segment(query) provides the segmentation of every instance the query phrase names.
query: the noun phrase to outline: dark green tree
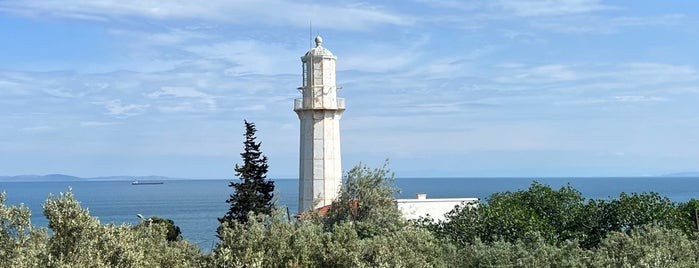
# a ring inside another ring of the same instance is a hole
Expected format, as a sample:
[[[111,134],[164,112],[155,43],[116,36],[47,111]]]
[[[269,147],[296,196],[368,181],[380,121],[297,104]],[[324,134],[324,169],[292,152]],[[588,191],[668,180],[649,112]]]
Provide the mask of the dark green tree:
[[[596,247],[610,232],[624,232],[628,234],[637,229],[644,229],[650,226],[669,228],[678,228],[683,229],[681,225],[686,223],[678,212],[677,206],[667,197],[663,197],[654,192],[644,193],[636,193],[628,194],[621,192],[618,199],[605,200],[601,199],[595,200],[590,200],[584,207],[578,221],[580,223],[585,236],[580,239],[581,245],[586,248]]]
[[[270,215],[274,207],[273,200],[274,182],[266,178],[268,170],[267,157],[263,155],[260,149],[262,142],[256,142],[255,134],[256,130],[254,123],[244,120],[246,128],[244,146],[244,151],[240,154],[243,161],[242,165],[235,164],[235,175],[239,178],[240,182],[230,182],[229,187],[233,187],[234,191],[226,201],[230,206],[229,210],[224,217],[218,219],[220,223],[236,221],[242,223],[247,223],[249,213]]]
[[[505,192],[495,193],[487,198],[487,202],[474,207],[472,204],[465,204],[456,208],[445,215],[448,220],[438,224],[438,228],[430,227],[437,231],[438,236],[447,238],[459,245],[471,244],[478,240],[489,243],[500,240],[512,242],[529,238],[535,233],[547,242],[553,244],[577,238],[581,236],[579,224],[576,220],[584,204],[584,199],[580,192],[567,185],[556,190],[546,185],[535,182],[526,190],[521,190],[514,192]]]
[[[699,200],[693,198],[686,202],[677,204],[677,216],[678,218],[677,227],[684,232],[687,236],[696,235],[699,231]]]
[[[161,225],[167,230],[166,237],[167,241],[173,242],[174,241],[178,241],[183,239],[181,233],[180,227],[176,225],[172,219],[169,219],[157,217],[151,217],[146,219],[138,224],[135,228],[148,228],[152,225]]]

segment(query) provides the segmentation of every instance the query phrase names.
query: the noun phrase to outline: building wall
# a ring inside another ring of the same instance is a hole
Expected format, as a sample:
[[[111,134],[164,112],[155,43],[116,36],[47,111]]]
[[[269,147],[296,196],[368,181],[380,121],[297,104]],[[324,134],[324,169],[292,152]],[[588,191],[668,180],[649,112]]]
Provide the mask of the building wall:
[[[294,100],[294,109],[300,120],[299,187],[299,213],[331,204],[336,199],[342,179],[340,135],[340,126],[339,122],[344,109],[344,99],[337,98],[337,87],[335,83],[335,63],[336,59],[331,52],[321,46],[317,37],[316,47],[311,49],[302,57],[303,85],[300,89],[303,98]],[[313,206],[314,200],[318,200],[317,204]]]
[[[419,194],[416,199],[396,199],[397,206],[407,220],[418,219],[422,217],[429,217],[435,220],[443,220],[445,219],[444,215],[455,208],[453,207],[460,205],[469,204],[475,206],[479,203],[479,198],[443,198],[427,199],[425,195]]]
[[[301,122],[300,145],[299,196],[299,212],[301,212],[331,204],[336,197],[340,187],[342,175],[341,162],[341,153],[339,129],[339,122],[341,115],[341,111],[335,110],[308,110],[299,112],[299,117]],[[319,201],[314,208],[313,204],[314,199]]]

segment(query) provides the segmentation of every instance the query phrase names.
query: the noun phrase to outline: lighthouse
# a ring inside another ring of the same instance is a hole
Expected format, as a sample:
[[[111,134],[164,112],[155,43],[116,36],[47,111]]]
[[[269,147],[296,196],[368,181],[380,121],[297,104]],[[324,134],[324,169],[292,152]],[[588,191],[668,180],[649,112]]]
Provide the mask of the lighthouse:
[[[344,99],[337,97],[337,91],[335,71],[336,57],[327,49],[322,46],[322,38],[318,35],[315,39],[315,47],[311,48],[301,59],[302,65],[302,86],[297,89],[302,93],[302,98],[294,100],[294,109],[300,120],[299,199],[298,205],[299,213],[331,204],[336,197],[340,188],[342,176],[341,161],[340,130],[340,118],[345,109]],[[318,201],[314,207],[314,200]]]

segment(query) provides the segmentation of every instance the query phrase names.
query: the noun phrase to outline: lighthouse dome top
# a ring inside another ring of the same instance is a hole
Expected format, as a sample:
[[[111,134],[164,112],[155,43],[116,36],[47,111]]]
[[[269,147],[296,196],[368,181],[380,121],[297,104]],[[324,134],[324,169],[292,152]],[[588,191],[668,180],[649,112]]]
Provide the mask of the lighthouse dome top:
[[[319,34],[315,39],[316,46],[315,47],[310,49],[304,56],[304,57],[313,56],[325,56],[334,57],[334,55],[327,49],[322,46],[323,39]]]

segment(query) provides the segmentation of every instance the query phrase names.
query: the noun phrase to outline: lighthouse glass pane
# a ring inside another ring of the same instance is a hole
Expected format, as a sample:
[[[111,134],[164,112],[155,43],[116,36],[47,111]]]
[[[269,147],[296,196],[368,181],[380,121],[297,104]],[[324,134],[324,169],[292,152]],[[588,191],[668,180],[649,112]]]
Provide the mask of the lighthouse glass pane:
[[[307,86],[307,64],[304,62],[302,65],[302,86],[305,87]]]

